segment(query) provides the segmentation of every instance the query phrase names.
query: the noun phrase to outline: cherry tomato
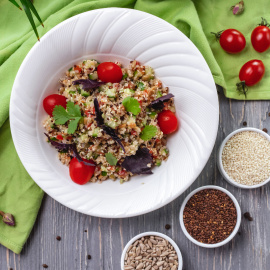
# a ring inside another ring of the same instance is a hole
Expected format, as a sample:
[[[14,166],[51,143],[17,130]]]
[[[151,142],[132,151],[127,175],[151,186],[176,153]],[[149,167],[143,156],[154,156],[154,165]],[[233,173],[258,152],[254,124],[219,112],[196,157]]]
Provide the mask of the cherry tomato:
[[[67,102],[65,97],[57,94],[53,94],[48,96],[43,100],[43,106],[45,111],[51,116],[53,116],[53,114],[52,113],[55,106],[60,105],[66,108],[66,106]]]
[[[168,134],[172,133],[177,130],[178,124],[178,123],[177,119],[175,115],[172,111],[168,110],[163,110],[162,112],[158,114],[158,119],[157,117],[158,123],[158,124],[161,130],[164,134]]]
[[[216,33],[212,33],[215,34],[217,39],[219,39],[220,44],[223,49],[224,50],[229,53],[235,54],[240,52],[245,48],[246,42],[244,35],[242,33],[235,29],[227,29],[227,30]]]
[[[104,62],[100,64],[99,64],[97,68],[98,77],[101,81],[106,82],[116,83],[121,81],[123,76],[122,71],[120,67],[114,63],[110,62]]]
[[[69,168],[70,178],[71,176],[72,181],[80,185],[84,185],[85,184],[90,180],[94,173],[96,166],[89,166],[83,163],[84,162],[80,162],[75,158],[73,158],[70,163]],[[83,160],[88,163],[95,164],[93,161],[84,159]]]
[[[59,135],[56,136],[57,140],[63,140],[63,136],[59,134]]]
[[[262,52],[266,51],[270,46],[270,30],[268,26],[266,25],[264,25],[264,21],[262,21],[261,25],[257,26],[253,31],[251,35],[251,44],[252,42],[253,47],[256,51],[261,53]],[[267,22],[266,23],[267,25]]]
[[[265,68],[263,62],[260,60],[251,60],[249,61],[243,65],[239,73],[239,78],[241,81],[242,82],[244,81],[246,86],[251,86],[259,82],[262,78],[265,72]]]

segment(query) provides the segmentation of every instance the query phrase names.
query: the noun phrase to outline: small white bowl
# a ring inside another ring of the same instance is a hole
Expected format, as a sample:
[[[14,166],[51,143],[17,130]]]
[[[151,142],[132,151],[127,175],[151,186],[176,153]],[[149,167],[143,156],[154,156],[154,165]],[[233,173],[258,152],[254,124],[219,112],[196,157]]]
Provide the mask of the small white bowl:
[[[179,262],[178,269],[176,270],[182,270],[183,266],[183,261],[181,252],[176,243],[169,237],[161,233],[157,232],[145,232],[140,234],[139,234],[132,238],[126,245],[122,253],[121,260],[121,270],[124,270],[124,261],[125,255],[129,246],[139,239],[146,236],[158,236],[165,239],[166,240],[173,246],[177,254],[178,258],[178,264]]]
[[[268,134],[261,130],[256,128],[252,128],[248,127],[249,128],[241,128],[234,131],[227,136],[223,141],[219,149],[218,153],[218,157],[217,164],[220,172],[224,179],[231,184],[237,187],[245,189],[252,189],[260,187],[266,184],[270,181],[270,177],[263,182],[259,184],[248,186],[250,185],[245,185],[238,183],[231,178],[229,176],[226,172],[223,167],[222,160],[222,155],[223,149],[228,140],[233,136],[238,133],[245,131],[250,131],[257,132],[264,136],[266,139],[270,141],[270,137]]]
[[[214,248],[222,246],[226,244],[230,241],[231,241],[238,231],[241,223],[241,210],[239,205],[236,199],[230,192],[225,189],[221,187],[212,185],[207,185],[209,186],[204,186],[196,189],[193,191],[187,196],[182,204],[180,211],[180,223],[182,230],[187,238],[195,244],[202,247],[209,248]],[[232,200],[233,201],[236,208],[237,214],[237,221],[234,229],[230,235],[224,240],[218,243],[214,244],[210,244],[202,243],[193,238],[187,231],[184,224],[183,217],[184,208],[191,197],[198,192],[207,189],[214,189],[219,190],[227,194]]]

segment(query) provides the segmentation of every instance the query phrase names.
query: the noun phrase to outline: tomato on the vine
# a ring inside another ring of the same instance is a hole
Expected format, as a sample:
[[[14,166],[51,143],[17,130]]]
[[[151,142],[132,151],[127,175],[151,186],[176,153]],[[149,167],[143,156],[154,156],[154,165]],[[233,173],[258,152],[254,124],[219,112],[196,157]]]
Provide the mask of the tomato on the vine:
[[[269,25],[265,19],[263,17],[262,20],[261,24],[254,29],[251,35],[251,42],[253,46],[253,47],[256,51],[261,53],[267,50],[270,46],[270,32]]]
[[[168,134],[172,133],[177,130],[178,124],[178,123],[177,119],[175,115],[172,111],[168,110],[163,110],[162,112],[158,114],[157,121],[158,119],[158,124],[161,130],[164,134]]]
[[[61,95],[55,94],[54,94],[47,96],[43,101],[43,106],[45,111],[52,117],[53,115],[52,113],[55,106],[60,105],[66,108],[67,102],[65,97]]]
[[[97,71],[98,77],[101,81],[106,82],[116,83],[121,81],[123,76],[123,75],[122,71],[120,67],[114,63],[110,62],[104,62],[100,64],[99,64],[97,68]]]
[[[256,84],[261,80],[264,75],[265,71],[265,67],[262,61],[260,60],[250,60],[241,67],[239,74],[239,78],[241,82],[237,83],[237,88],[238,90],[246,95],[247,89],[246,85],[247,86],[252,86]]]
[[[228,30],[221,31],[217,33],[211,32],[211,33],[215,35],[217,40],[219,40],[222,49],[229,53],[235,54],[240,52],[245,48],[246,42],[244,35],[242,33],[235,29],[226,29]]]
[[[85,184],[90,180],[94,173],[96,166],[92,166],[84,164],[83,162],[80,162],[76,159],[78,158],[73,158],[70,163],[69,168],[70,178],[71,176],[72,181],[80,185],[84,185]],[[82,159],[87,163],[89,163],[95,165],[95,163],[91,160]]]

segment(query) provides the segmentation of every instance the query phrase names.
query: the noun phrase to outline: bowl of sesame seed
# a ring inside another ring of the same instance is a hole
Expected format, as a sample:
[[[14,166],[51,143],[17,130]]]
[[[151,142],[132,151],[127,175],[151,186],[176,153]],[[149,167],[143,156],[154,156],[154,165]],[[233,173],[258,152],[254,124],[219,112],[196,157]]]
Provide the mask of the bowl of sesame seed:
[[[270,136],[263,131],[255,128],[241,128],[229,134],[224,140],[219,148],[218,157],[218,167],[221,174],[229,183],[240,188],[249,189],[257,188],[264,185],[270,181]]]

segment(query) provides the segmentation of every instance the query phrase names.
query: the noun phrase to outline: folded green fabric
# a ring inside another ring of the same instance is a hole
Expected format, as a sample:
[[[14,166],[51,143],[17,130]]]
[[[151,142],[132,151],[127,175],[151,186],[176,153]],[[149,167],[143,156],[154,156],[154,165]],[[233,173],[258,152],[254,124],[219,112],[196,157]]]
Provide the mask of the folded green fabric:
[[[9,227],[0,221],[0,243],[17,253],[20,252],[33,226],[39,209],[43,194],[39,187],[33,181],[23,167],[17,155],[12,142],[8,120],[9,99],[14,79],[19,68],[23,60],[30,49],[37,41],[33,31],[24,13],[15,7],[7,0],[0,1],[0,34],[1,38],[0,49],[0,136],[0,210],[14,214],[16,221],[16,227]],[[44,22],[45,28],[43,28],[37,23],[39,33],[41,37],[53,27],[68,18],[83,12],[99,8],[113,7],[134,8],[148,12],[160,17],[166,20],[174,25],[188,36],[195,44],[203,54],[211,70],[217,84],[225,86],[225,83],[221,71],[214,57],[203,31],[194,5],[191,0],[169,0],[165,1],[143,0],[77,0],[73,1],[67,0],[49,0],[45,1],[39,0],[34,0],[35,6]]]
[[[270,99],[270,91],[269,86],[270,82],[269,71],[268,69],[270,65],[270,50],[263,53],[258,53],[253,48],[250,39],[252,31],[261,21],[261,16],[270,21],[270,15],[269,11],[270,7],[270,1],[258,0],[244,0],[245,8],[244,12],[239,15],[234,15],[230,9],[230,7],[236,4],[240,0],[214,0],[194,0],[194,1],[203,29],[211,47],[215,57],[223,73],[225,80],[225,84],[220,84],[224,88],[226,97],[236,99],[246,99],[243,94],[239,94],[236,90],[236,83],[239,82],[239,72],[244,63],[248,62],[249,60],[256,59],[262,60],[265,66],[266,70],[264,77],[258,84],[248,88],[247,100],[257,100]],[[215,41],[215,36],[209,32],[216,32],[230,28],[236,29],[243,33],[246,39],[246,48],[238,54],[228,54],[221,48],[219,42]]]
[[[15,218],[16,226],[12,227],[8,226],[1,221],[0,222],[0,243],[12,250],[16,253],[20,253],[21,250],[30,233],[40,206],[43,195],[42,191],[29,176],[22,165],[13,145],[10,132],[9,121],[7,120],[2,126],[0,132],[0,210],[6,213],[12,213]]]

